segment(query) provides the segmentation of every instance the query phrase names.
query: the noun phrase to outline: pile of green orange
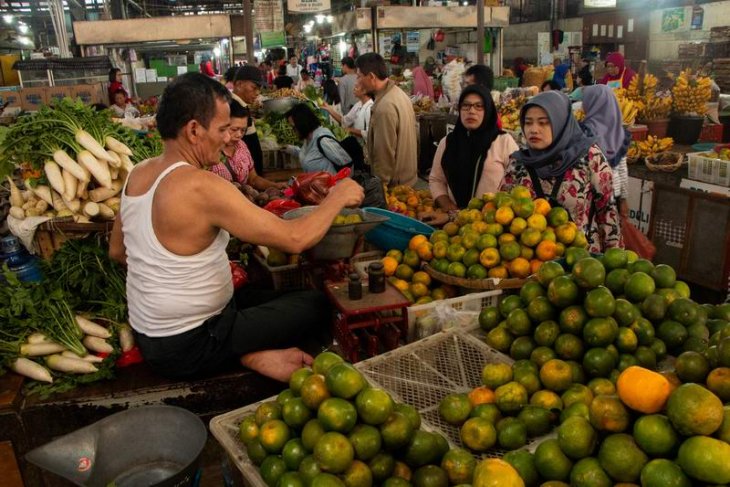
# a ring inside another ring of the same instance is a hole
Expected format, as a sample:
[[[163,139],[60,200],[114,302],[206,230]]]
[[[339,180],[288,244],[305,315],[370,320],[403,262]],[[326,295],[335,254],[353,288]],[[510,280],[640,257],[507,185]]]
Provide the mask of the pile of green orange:
[[[433,280],[428,273],[420,269],[422,261],[427,261],[431,251],[427,237],[423,235],[417,235],[412,238],[407,249],[402,251],[393,249],[388,251],[386,255],[382,260],[385,274],[391,283],[398,289],[414,304],[424,304],[456,296],[456,289],[451,286],[441,284]]]
[[[387,391],[369,386],[360,372],[337,355],[330,352],[324,352],[315,358],[312,368],[301,368],[292,375],[289,385],[274,401],[262,403],[253,414],[244,418],[239,425],[239,436],[251,461],[259,467],[262,478],[271,487],[369,487],[374,484],[392,487],[442,487],[471,483],[477,463],[473,456],[465,450],[451,450],[444,436],[422,430],[420,414],[411,406],[395,403]]]
[[[536,272],[543,263],[562,256],[568,247],[586,248],[586,237],[569,218],[567,211],[559,206],[554,208],[544,199],[532,199],[528,188],[516,185],[510,192],[488,193],[481,198],[473,198],[466,209],[460,211],[455,221],[447,223],[441,230],[437,230],[427,240],[423,235],[416,243],[412,240],[409,249],[414,251],[418,259],[413,258],[413,263],[428,262],[435,270],[455,277],[472,279],[497,278],[525,278]],[[396,269],[386,263],[386,268]]]
[[[539,368],[552,359],[561,359],[569,365],[576,380],[580,382],[583,377],[616,377],[619,372],[632,365],[640,365],[652,369],[669,354],[680,356],[679,375],[698,376],[703,356],[711,366],[724,354],[730,361],[730,344],[720,347],[720,329],[726,327],[730,312],[726,307],[700,306],[689,299],[689,287],[676,279],[675,271],[668,265],[655,265],[622,249],[610,249],[600,258],[580,256],[581,251],[567,257],[567,270],[557,261],[545,263],[537,272],[537,281],[530,281],[522,287],[519,294],[505,297],[497,307],[484,308],[479,317],[480,326],[487,332],[486,343],[516,359],[531,359]]]

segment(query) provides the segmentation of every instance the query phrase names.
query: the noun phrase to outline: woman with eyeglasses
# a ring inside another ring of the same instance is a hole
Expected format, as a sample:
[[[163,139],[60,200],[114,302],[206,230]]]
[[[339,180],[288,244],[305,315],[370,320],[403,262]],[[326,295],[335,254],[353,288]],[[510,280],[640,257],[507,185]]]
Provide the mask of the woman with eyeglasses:
[[[527,142],[527,148],[514,153],[503,182],[503,189],[508,190],[517,184],[529,188],[533,196],[551,200],[552,207],[558,205],[566,210],[579,231],[583,232],[586,236],[591,252],[603,252],[608,248],[621,246],[621,234],[614,195],[612,170],[596,138],[585,134],[573,116],[569,98],[558,90],[537,94],[520,111],[520,123]]]
[[[288,184],[272,182],[257,174],[250,151],[242,139],[247,128],[250,115],[249,109],[234,100],[230,104],[230,124],[229,128],[230,140],[222,150],[222,162],[211,167],[210,171],[239,186],[246,184],[259,191],[263,191],[271,187],[286,188]]]
[[[420,215],[421,219],[434,225],[442,225],[455,218],[458,209],[467,207],[470,199],[474,197],[480,197],[485,193],[497,191],[501,182],[512,153],[518,150],[518,146],[512,137],[498,128],[497,124],[498,114],[493,101],[488,91],[480,85],[470,85],[462,91],[459,101],[459,117],[455,129],[441,141],[437,149],[429,178],[429,187],[436,205],[443,212],[427,212]]]

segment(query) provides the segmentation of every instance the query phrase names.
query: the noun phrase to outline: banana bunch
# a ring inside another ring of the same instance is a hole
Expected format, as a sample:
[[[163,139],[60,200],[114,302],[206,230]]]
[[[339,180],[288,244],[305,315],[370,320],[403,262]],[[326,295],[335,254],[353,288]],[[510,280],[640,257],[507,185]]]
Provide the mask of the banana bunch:
[[[637,115],[639,111],[639,105],[635,102],[623,97],[618,99],[620,109],[622,114],[623,124],[626,125],[630,125],[634,124]]]
[[[638,156],[643,157],[648,157],[661,152],[667,151],[673,147],[673,139],[670,137],[660,138],[649,135],[645,141],[639,141],[636,145],[638,152]],[[631,157],[631,147],[630,147],[626,157]]]
[[[632,141],[628,149],[627,154],[627,159],[631,161],[632,160],[634,161],[641,157],[640,148],[639,150],[638,142],[634,141]]]
[[[626,90],[625,96],[632,101],[638,101],[644,99],[649,100],[655,96],[658,83],[658,79],[653,75],[648,73],[644,75],[642,84],[639,83],[639,76],[634,76],[631,81],[628,88]]]
[[[703,115],[706,111],[706,103],[711,99],[711,80],[707,77],[693,75],[692,71],[688,69],[681,72],[675,81],[674,87],[672,88],[673,102],[673,109],[675,113],[682,114],[691,114]]]
[[[575,118],[578,122],[582,122],[585,118],[585,112],[582,108],[574,111],[573,114]]]
[[[672,108],[673,101],[671,96],[666,96],[662,97],[656,96],[646,100],[648,101],[640,107],[639,120],[643,120],[650,121],[668,118]]]

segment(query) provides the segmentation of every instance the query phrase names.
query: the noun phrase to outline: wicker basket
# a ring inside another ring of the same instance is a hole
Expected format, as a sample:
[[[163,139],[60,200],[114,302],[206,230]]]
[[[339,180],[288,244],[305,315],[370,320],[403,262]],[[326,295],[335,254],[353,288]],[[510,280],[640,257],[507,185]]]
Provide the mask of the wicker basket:
[[[659,153],[645,158],[645,164],[649,170],[663,172],[673,172],[679,169],[682,165],[684,161],[684,156],[682,153],[671,151],[667,151],[665,152]]]
[[[423,269],[434,279],[446,284],[457,286],[465,289],[480,290],[513,289],[520,289],[530,278],[525,279],[517,278],[498,279],[494,278],[480,279],[471,279],[455,277],[435,270],[432,266],[425,265]]]

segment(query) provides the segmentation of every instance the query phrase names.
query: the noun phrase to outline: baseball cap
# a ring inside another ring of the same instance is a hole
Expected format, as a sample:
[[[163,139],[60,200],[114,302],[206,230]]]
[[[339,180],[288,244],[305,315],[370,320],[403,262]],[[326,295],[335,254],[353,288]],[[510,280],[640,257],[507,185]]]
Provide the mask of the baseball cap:
[[[238,68],[234,76],[234,81],[251,81],[255,83],[260,86],[262,83],[262,77],[261,72],[257,67],[246,65]]]

